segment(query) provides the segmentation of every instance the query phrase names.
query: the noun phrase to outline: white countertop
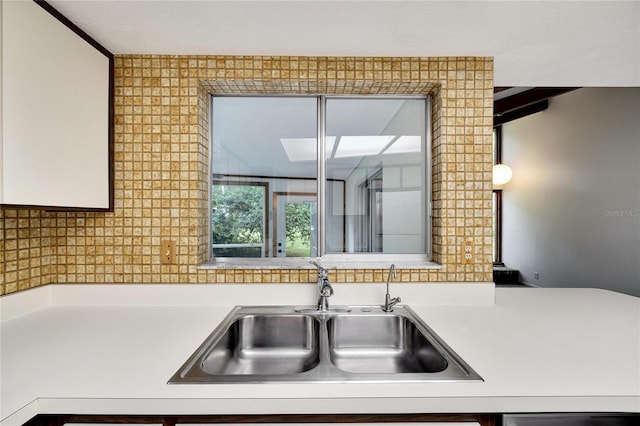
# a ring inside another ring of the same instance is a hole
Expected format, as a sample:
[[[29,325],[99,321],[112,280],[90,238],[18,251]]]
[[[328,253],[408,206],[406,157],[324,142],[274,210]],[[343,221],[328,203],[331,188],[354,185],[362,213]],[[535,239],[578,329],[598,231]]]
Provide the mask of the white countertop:
[[[640,299],[599,289],[495,288],[485,285],[439,285],[393,284],[392,296],[398,295],[483,378],[485,382],[423,383],[209,384],[170,384],[166,382],[236,304],[311,304],[314,300],[314,286],[286,285],[135,285],[53,285],[0,298],[3,319],[0,337],[0,416],[3,425],[21,424],[37,413],[113,414],[282,414],[305,413],[371,413],[616,412],[640,412]],[[336,286],[335,304],[369,304],[385,293],[381,285],[351,284]]]

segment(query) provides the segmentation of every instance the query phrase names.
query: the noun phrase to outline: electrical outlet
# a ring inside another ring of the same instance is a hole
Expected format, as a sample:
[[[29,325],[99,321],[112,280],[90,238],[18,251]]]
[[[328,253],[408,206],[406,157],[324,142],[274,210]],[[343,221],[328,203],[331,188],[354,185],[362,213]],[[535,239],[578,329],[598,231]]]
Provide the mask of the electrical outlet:
[[[463,242],[461,246],[462,258],[463,263],[473,263],[474,261],[474,249],[473,242],[469,241],[465,241],[467,242]]]
[[[539,274],[538,272],[534,272],[534,279],[537,280],[539,279]]]
[[[161,264],[176,264],[176,242],[173,240],[163,240],[161,243]]]

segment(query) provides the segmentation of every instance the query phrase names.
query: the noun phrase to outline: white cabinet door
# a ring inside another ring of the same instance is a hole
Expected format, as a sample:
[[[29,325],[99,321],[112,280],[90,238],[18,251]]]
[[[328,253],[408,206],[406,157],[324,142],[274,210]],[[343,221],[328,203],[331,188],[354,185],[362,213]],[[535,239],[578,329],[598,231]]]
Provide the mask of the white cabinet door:
[[[98,209],[108,209],[110,205],[110,87],[112,55],[104,50],[99,50],[36,3],[31,1],[1,3],[2,103],[2,133],[0,141],[0,204]]]

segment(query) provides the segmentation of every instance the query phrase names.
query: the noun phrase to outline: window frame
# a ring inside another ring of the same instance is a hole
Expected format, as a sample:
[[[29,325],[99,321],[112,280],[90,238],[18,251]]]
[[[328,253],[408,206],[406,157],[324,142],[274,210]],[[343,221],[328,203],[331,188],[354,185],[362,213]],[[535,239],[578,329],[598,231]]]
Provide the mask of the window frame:
[[[502,237],[503,232],[502,228],[503,214],[502,208],[503,202],[503,189],[492,189],[494,199],[492,200],[494,204],[493,208],[495,216],[494,218],[495,224],[495,233],[493,237],[494,248],[493,253],[493,265],[503,265],[502,258]],[[498,125],[493,128],[494,135],[493,158],[493,165],[502,163],[502,125]]]
[[[386,264],[398,260],[398,256],[402,256],[403,262],[415,266],[439,266],[431,262],[433,238],[432,184],[433,180],[432,147],[433,138],[432,129],[432,115],[433,101],[431,95],[420,94],[416,95],[391,94],[387,95],[321,94],[251,94],[233,95],[212,93],[209,97],[211,118],[209,128],[211,145],[213,141],[213,98],[218,97],[304,97],[317,99],[317,155],[316,164],[318,223],[318,255],[315,259],[332,262],[337,265],[347,263],[352,267],[371,265],[377,267],[378,262]],[[326,103],[328,99],[416,99],[424,101],[424,127],[425,131],[424,166],[425,171],[424,182],[425,215],[423,219],[425,227],[425,244],[423,253],[406,254],[402,253],[326,253],[326,160],[325,156],[326,146]],[[212,147],[210,145],[209,172],[209,228],[208,232],[209,258],[208,265],[219,264],[237,264],[244,267],[250,262],[263,267],[292,266],[302,261],[306,264],[309,258],[304,257],[279,258],[275,256],[266,256],[269,250],[265,251],[265,258],[246,258],[214,257],[212,246],[212,202],[211,195],[214,178]],[[268,210],[268,200],[266,207],[267,222],[272,212]],[[270,236],[268,224],[265,228],[265,238]]]

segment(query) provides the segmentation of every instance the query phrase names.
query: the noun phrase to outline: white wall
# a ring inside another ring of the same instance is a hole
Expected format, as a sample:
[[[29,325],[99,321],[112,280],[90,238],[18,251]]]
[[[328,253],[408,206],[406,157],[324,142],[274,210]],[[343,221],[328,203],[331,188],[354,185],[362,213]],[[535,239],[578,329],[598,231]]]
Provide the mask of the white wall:
[[[514,172],[513,180],[504,186],[503,259],[506,265],[520,270],[524,282],[543,287],[599,287],[640,296],[640,88],[585,88],[551,99],[549,110],[503,125],[503,162],[510,165]],[[539,279],[533,278],[537,271]]]
[[[0,2],[0,181],[1,181],[4,174],[3,165],[3,133],[4,133],[1,129],[3,129],[3,106],[4,102],[2,101],[3,97],[3,90],[2,92],[3,82],[2,72],[3,66],[2,61],[3,53],[2,49],[3,41],[2,9],[3,3],[4,2]],[[0,200],[4,200],[4,185],[0,183]]]

